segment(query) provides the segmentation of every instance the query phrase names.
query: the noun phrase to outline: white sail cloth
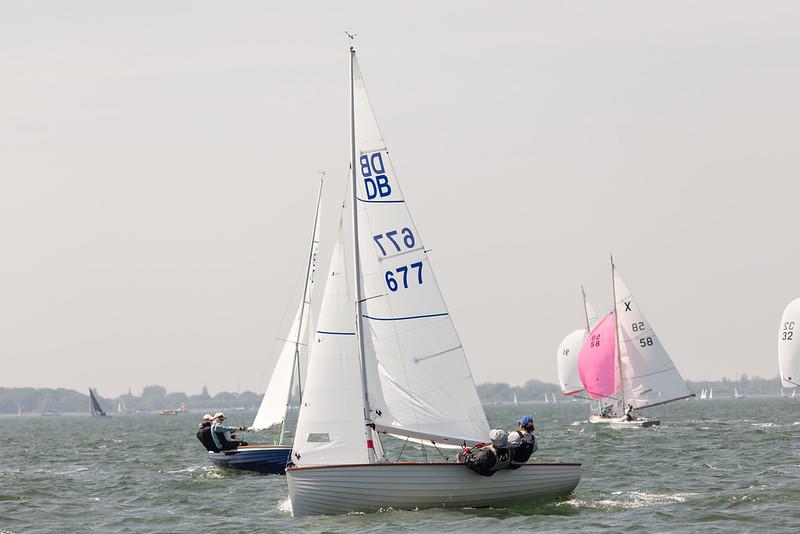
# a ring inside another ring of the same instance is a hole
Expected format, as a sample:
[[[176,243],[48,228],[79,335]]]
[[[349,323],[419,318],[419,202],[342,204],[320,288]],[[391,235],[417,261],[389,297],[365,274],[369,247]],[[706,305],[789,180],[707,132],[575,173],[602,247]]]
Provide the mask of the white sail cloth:
[[[580,378],[578,368],[578,357],[584,341],[589,332],[585,327],[574,331],[567,335],[560,343],[557,350],[557,371],[559,380],[559,384],[563,394],[568,396],[577,394],[585,390]],[[589,329],[591,329],[597,321],[598,317],[588,300],[584,299],[585,313]]]
[[[420,236],[409,212],[371,108],[357,61],[353,56],[356,173],[363,297],[363,326],[371,341],[366,359],[376,358],[381,393],[370,390],[371,415],[377,424],[397,435],[427,434],[447,437],[453,440],[473,441],[486,439],[489,429],[460,340],[441,294]]]
[[[291,326],[286,336],[275,366],[258,411],[251,427],[254,430],[262,430],[283,422],[286,417],[296,365],[296,351],[303,352],[300,345],[307,343],[311,311],[311,300],[313,292],[316,261],[319,245],[320,224],[318,224],[321,208],[318,202],[315,218],[315,223],[311,254],[303,297],[299,305]]]
[[[294,319],[285,339],[257,413],[251,426],[253,430],[260,430],[267,429],[285,420],[295,367],[295,343],[301,319],[301,307],[298,307]],[[307,322],[307,310],[303,322],[303,331]]]
[[[794,300],[785,308],[781,320],[778,337],[779,367],[780,375],[783,387],[790,388],[797,387],[800,382],[800,342],[797,338],[800,327],[800,298]]]
[[[585,338],[587,334],[585,327],[572,332],[565,337],[558,346],[557,357],[557,368],[560,387],[564,395],[573,395],[585,390],[580,378],[578,371],[578,357]]]
[[[354,301],[349,290],[342,239],[341,225],[331,261],[316,328],[315,338],[309,354],[307,377],[293,447],[292,461],[297,466],[370,463],[365,442],[365,423],[359,357],[355,332]]]
[[[691,396],[681,376],[630,292],[615,269],[614,280],[617,303],[619,334],[619,345],[624,400],[637,408],[663,403]]]

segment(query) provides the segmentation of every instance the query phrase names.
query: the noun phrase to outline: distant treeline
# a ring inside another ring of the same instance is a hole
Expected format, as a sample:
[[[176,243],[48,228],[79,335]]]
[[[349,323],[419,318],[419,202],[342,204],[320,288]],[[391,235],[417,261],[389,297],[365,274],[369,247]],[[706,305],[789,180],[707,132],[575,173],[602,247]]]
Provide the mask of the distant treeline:
[[[112,413],[121,410],[128,412],[155,412],[167,409],[177,409],[184,403],[190,410],[219,410],[240,408],[251,409],[256,407],[260,402],[262,395],[247,391],[240,393],[221,392],[212,397],[204,386],[201,394],[188,396],[184,393],[168,393],[163,386],[153,385],[144,388],[140,397],[128,393],[115,398],[98,395],[98,399],[105,412]],[[89,412],[89,402],[88,391],[83,393],[68,389],[28,388],[0,388],[0,414],[35,414],[51,411],[74,413]]]
[[[519,402],[536,401],[545,401],[545,395],[552,397],[555,393],[557,400],[561,395],[559,386],[535,380],[529,380],[522,386],[511,386],[505,383],[486,383],[478,385],[477,389],[481,400],[487,403],[501,403],[512,402],[515,394]],[[724,377],[718,381],[702,381],[696,382],[686,381],[689,390],[699,396],[702,389],[713,389],[714,398],[732,397],[735,386],[743,395],[768,395],[779,396],[781,391],[779,377],[767,379],[756,377],[750,378],[745,374],[736,381]]]
[[[97,395],[101,405],[109,414],[121,410],[128,412],[155,412],[166,409],[177,409],[184,403],[192,411],[209,411],[240,409],[255,409],[260,404],[262,395],[249,391],[238,393],[221,392],[211,397],[205,386],[199,395],[188,396],[184,393],[168,393],[163,386],[153,385],[144,388],[140,397],[130,393],[111,398]],[[89,412],[89,394],[67,389],[29,388],[0,388],[0,414],[37,414],[49,411],[72,413]],[[531,379],[522,386],[511,386],[505,383],[485,383],[476,386],[482,403],[500,403],[513,402],[515,393],[519,402],[544,401],[546,396],[561,398],[560,386]],[[781,391],[779,377],[768,379],[743,375],[736,381],[725,378],[719,381],[686,382],[691,392],[699,394],[702,389],[713,389],[714,398],[732,397],[734,386],[745,395],[779,395]]]

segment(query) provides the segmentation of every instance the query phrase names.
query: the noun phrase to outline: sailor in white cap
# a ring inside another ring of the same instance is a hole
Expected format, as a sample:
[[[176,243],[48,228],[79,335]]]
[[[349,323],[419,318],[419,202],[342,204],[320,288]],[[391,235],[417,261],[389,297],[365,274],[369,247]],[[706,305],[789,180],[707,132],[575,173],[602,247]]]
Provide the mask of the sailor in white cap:
[[[242,431],[247,430],[243,427],[233,427],[222,424],[225,420],[225,415],[221,412],[217,412],[214,416],[214,421],[211,427],[211,436],[217,448],[221,450],[230,450],[235,449],[241,445],[247,445],[247,443],[242,441],[237,440],[230,434],[238,430]]]

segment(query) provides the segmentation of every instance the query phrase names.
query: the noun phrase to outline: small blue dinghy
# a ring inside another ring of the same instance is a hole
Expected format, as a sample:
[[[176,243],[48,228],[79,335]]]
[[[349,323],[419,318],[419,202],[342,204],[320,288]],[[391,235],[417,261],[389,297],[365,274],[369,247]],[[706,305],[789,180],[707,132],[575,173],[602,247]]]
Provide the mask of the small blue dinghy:
[[[259,445],[242,445],[236,449],[227,451],[208,453],[211,462],[216,466],[222,468],[237,469],[254,471],[266,474],[285,474],[285,470],[293,448],[285,446]]]

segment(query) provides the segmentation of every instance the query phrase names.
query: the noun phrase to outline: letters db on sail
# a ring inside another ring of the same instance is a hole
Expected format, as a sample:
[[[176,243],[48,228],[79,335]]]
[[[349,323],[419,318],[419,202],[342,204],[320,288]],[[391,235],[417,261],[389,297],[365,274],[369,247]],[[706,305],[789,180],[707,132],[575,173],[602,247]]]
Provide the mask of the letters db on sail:
[[[371,201],[391,201],[395,189],[389,177],[384,163],[384,159],[381,150],[376,152],[364,153],[359,157],[360,172],[363,182],[364,190],[362,200]]]

